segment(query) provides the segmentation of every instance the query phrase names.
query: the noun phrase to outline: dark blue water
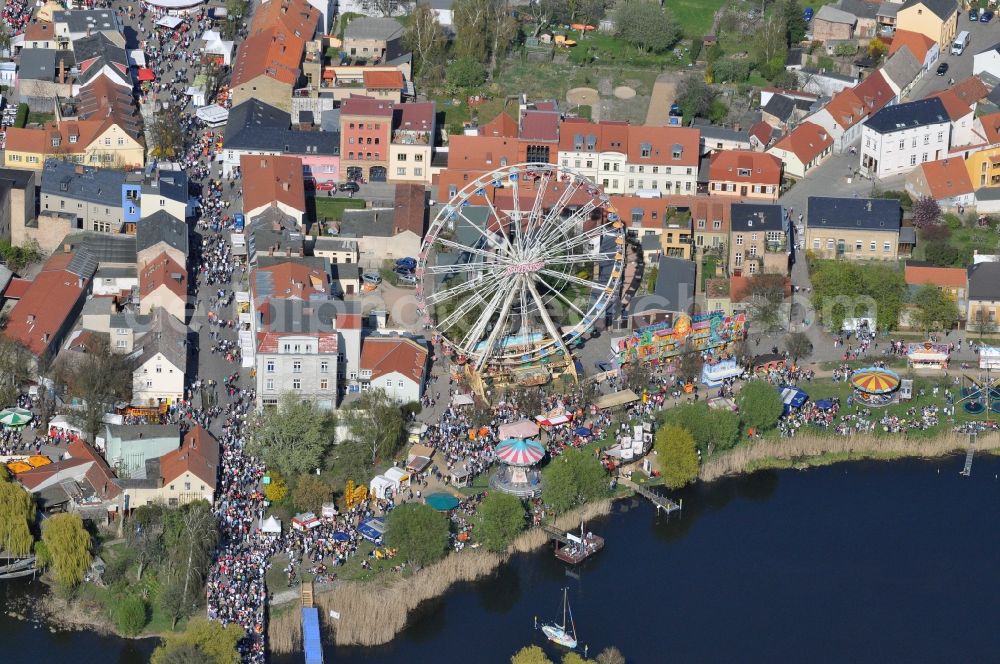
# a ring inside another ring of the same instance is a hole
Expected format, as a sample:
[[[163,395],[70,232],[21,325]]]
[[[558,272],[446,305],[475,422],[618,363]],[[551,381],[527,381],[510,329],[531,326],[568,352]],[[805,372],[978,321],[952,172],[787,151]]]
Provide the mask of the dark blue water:
[[[405,663],[452,660],[501,664],[523,645],[535,643],[558,655],[533,628],[533,616],[555,617],[562,587],[568,585],[581,643],[589,643],[591,656],[607,645],[617,645],[630,662],[945,662],[1000,662],[1000,632],[996,627],[1000,582],[997,554],[1000,550],[1000,460],[979,456],[969,479],[958,476],[963,460],[954,457],[931,462],[855,463],[805,471],[762,472],[684,491],[684,516],[667,520],[642,501],[619,503],[614,514],[590,525],[608,539],[607,548],[570,578],[548,551],[516,558],[491,579],[461,586],[421,607],[400,637],[382,648],[328,648],[327,662]],[[0,619],[2,662],[70,661],[81,664],[132,664],[147,660],[150,646],[78,633],[52,635],[25,622]],[[275,664],[301,663],[301,654],[274,659]]]

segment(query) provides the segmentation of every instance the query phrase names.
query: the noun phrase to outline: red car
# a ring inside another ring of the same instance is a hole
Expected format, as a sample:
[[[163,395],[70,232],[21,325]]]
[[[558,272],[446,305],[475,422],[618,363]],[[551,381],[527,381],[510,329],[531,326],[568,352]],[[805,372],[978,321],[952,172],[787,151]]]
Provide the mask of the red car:
[[[331,191],[336,189],[336,183],[331,181],[324,181],[316,184],[316,189],[320,191]]]

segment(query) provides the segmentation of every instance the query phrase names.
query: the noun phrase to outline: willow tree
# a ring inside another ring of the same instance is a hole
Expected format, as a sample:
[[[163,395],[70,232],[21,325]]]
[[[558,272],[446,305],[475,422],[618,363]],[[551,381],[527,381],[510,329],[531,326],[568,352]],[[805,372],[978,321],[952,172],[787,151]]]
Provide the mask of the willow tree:
[[[0,480],[0,548],[7,553],[17,557],[26,556],[32,551],[33,539],[29,525],[35,518],[35,505],[31,494],[12,482]]]
[[[39,566],[50,568],[57,583],[61,586],[71,588],[82,582],[92,560],[90,534],[85,530],[81,516],[76,513],[65,513],[52,516],[42,523],[42,539],[44,555],[39,555]]]

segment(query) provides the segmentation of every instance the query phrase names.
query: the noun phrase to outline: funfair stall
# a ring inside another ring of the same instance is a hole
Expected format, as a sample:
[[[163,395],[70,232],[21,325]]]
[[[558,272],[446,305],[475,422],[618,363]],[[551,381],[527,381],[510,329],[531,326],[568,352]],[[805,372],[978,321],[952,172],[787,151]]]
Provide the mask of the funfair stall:
[[[983,369],[994,370],[1000,369],[1000,348],[996,347],[988,347],[984,346],[979,348],[979,368]]]
[[[739,365],[735,359],[726,359],[717,361],[713,363],[706,363],[703,367],[701,377],[701,382],[705,385],[712,388],[721,386],[726,379],[741,376],[744,372],[743,368]]]
[[[950,356],[950,349],[948,344],[933,343],[929,342],[911,343],[907,345],[907,359],[910,367],[917,370],[940,370],[947,369]]]

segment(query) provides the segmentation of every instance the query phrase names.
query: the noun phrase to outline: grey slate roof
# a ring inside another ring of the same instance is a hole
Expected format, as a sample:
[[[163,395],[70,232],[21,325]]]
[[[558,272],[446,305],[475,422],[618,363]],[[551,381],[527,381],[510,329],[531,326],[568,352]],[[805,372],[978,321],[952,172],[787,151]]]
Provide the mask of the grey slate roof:
[[[19,60],[18,80],[31,80],[54,81],[56,74],[57,54],[61,52],[54,49],[45,49],[27,48],[22,50]],[[63,53],[67,55],[66,66],[67,72],[74,62],[72,54]]]
[[[902,7],[902,5],[898,3],[887,0],[879,5],[876,15],[878,17],[895,18],[898,12]]]
[[[946,20],[958,10],[958,3],[954,0],[907,0],[899,10],[908,9],[918,5],[922,5],[928,9],[941,19]]]
[[[186,222],[177,219],[163,210],[158,210],[153,215],[138,221],[135,239],[137,251],[142,251],[162,242],[182,252],[186,257],[189,253],[188,227]]]
[[[904,45],[885,62],[881,69],[883,76],[893,83],[902,90],[912,83],[922,69],[922,63],[917,59],[908,46]]]
[[[822,20],[833,23],[848,24],[853,26],[857,20],[855,15],[838,8],[831,5],[823,5],[815,15],[814,20]]]
[[[84,33],[89,29],[93,31],[107,30],[112,31],[120,31],[121,26],[113,10],[105,9],[87,10],[57,11],[53,13],[53,22],[58,23],[66,23],[71,33]]]
[[[84,202],[116,207],[122,207],[122,188],[126,180],[125,172],[115,170],[81,166],[65,160],[47,159],[42,169],[40,187],[41,193],[67,198]]]
[[[116,44],[103,32],[98,32],[75,40],[72,45],[75,58],[78,65],[88,60],[96,58],[95,62],[79,75],[79,83],[86,83],[98,75],[104,65],[112,66],[121,65],[126,67],[125,71],[116,68],[124,78],[129,79],[128,58],[124,48]]]
[[[793,99],[780,94],[773,94],[764,107],[763,111],[774,116],[783,122],[787,122],[796,108]]]
[[[252,98],[231,109],[224,137],[224,144],[227,149],[242,150],[267,150],[287,153],[304,154],[339,155],[340,139],[339,131],[304,131],[291,129],[291,115],[286,112]]]
[[[389,41],[403,37],[403,27],[396,19],[386,18],[359,17],[350,21],[344,31],[344,39],[365,39],[385,41]]]
[[[127,278],[137,278],[138,274],[136,267],[127,266],[119,267],[112,267],[102,267],[98,269],[95,278],[108,278],[112,279]]]
[[[686,259],[664,256],[659,259],[657,270],[657,277],[653,293],[636,298],[632,301],[629,314],[633,316],[656,311],[690,312],[693,305],[696,275],[696,262]]]
[[[886,106],[866,121],[864,125],[881,134],[885,134],[932,124],[949,122],[950,118],[939,97],[934,97],[896,105]]]
[[[878,14],[879,6],[870,2],[863,0],[841,0],[834,6],[855,16],[860,19],[862,18],[874,20]]]
[[[4,168],[0,168],[0,181],[9,182],[15,189],[24,189],[32,179],[33,172],[21,169]]]
[[[812,78],[825,78],[831,80],[835,80],[854,84],[858,79],[852,76],[840,74],[829,71],[822,71],[813,67],[803,67],[800,71],[802,74]]]
[[[783,217],[783,207],[778,204],[735,203],[731,204],[731,227],[733,231],[780,231],[785,229]]]
[[[881,231],[898,232],[901,225],[902,211],[898,201],[893,199],[880,199],[833,197],[810,197],[808,201],[808,223],[811,228],[865,229],[871,231]]]
[[[1000,200],[1000,187],[983,187],[975,191],[975,196],[977,200],[987,201]]]
[[[695,123],[692,125],[698,128],[702,137],[717,140],[727,140],[741,142],[749,142],[749,130],[738,130],[726,127],[716,125],[706,122],[705,124]]]
[[[163,169],[150,174],[149,178],[145,181],[141,189],[143,194],[157,194],[169,199],[187,204],[189,197],[188,177],[184,171]]]
[[[968,295],[968,300],[991,301],[1000,300],[1000,263],[994,262],[982,262],[968,268],[968,280],[969,284]]]
[[[187,363],[187,327],[164,309],[158,308],[152,312],[149,328],[136,343],[136,347],[141,346],[141,350],[138,354],[138,364],[142,364],[158,353],[162,353],[169,362],[182,371],[186,371]]]
[[[70,272],[82,277],[89,278],[95,274],[98,266],[106,264],[128,265],[136,263],[136,244],[134,236],[122,235],[112,235],[88,231],[83,231],[67,235],[63,241],[63,245],[70,245],[74,255],[66,269]]]
[[[916,245],[916,230],[911,226],[907,226],[899,228],[898,244],[903,244]]]
[[[395,210],[391,208],[381,209],[345,210],[340,223],[339,237],[343,238],[370,237],[392,237],[394,228],[394,216]]]

